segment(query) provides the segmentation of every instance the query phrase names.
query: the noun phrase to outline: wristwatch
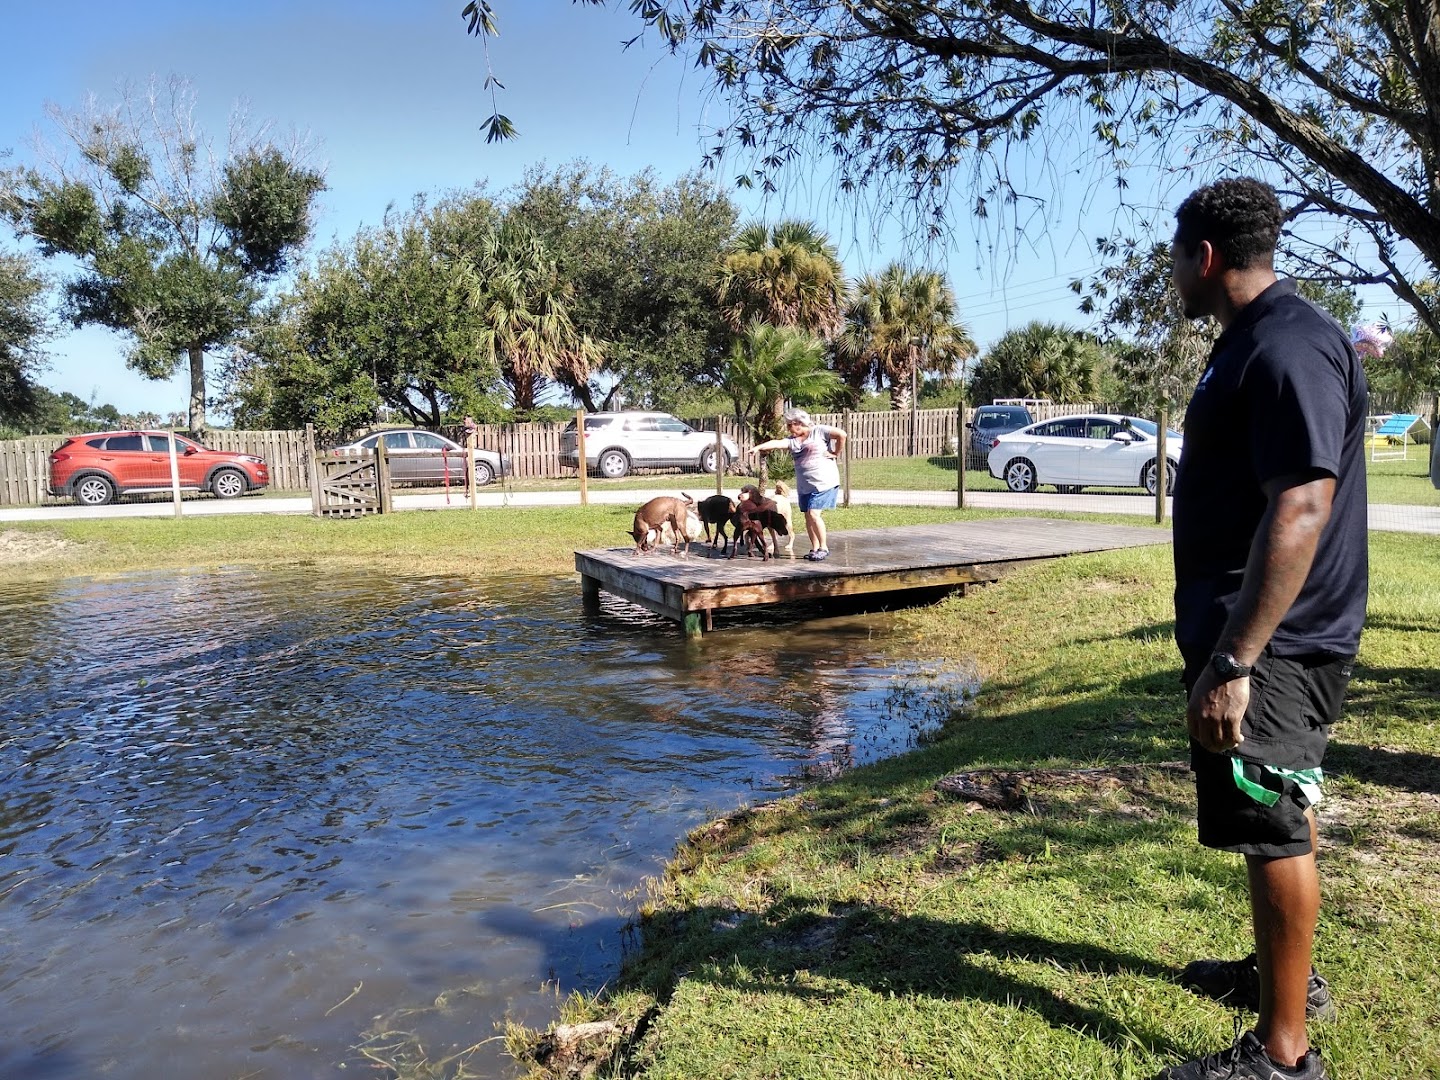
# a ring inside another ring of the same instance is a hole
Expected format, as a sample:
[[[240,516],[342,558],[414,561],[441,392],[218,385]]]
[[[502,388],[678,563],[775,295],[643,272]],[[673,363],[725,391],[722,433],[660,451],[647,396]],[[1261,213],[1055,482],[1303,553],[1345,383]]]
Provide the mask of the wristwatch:
[[[1217,651],[1210,657],[1210,666],[1222,680],[1230,680],[1251,676],[1253,666],[1241,664],[1230,652]]]

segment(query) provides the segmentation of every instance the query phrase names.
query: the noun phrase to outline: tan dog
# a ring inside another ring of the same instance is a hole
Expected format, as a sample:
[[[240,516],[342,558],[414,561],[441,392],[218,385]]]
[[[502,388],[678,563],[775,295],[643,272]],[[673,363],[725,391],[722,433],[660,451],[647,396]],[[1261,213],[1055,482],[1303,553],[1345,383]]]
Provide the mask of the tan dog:
[[[784,549],[786,554],[793,557],[793,552],[795,537],[793,528],[792,507],[787,486],[781,481],[776,481],[771,498],[776,505],[777,512],[782,516],[786,524],[786,543]]]
[[[663,496],[649,500],[636,511],[630,535],[635,541],[635,554],[647,554],[664,540],[667,525],[673,554],[678,554],[681,541],[685,543],[685,557],[689,552],[690,536],[689,519],[694,518],[698,535],[699,521],[694,502],[689,496],[675,497]]]

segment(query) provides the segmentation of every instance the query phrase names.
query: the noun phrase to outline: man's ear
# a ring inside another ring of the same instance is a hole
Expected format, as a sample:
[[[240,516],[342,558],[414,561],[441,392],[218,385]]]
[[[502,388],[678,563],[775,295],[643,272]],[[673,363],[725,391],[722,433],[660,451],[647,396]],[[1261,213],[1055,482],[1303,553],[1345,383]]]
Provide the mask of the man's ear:
[[[1223,268],[1223,262],[1211,241],[1201,240],[1197,250],[1197,269],[1200,277],[1207,278],[1217,275]]]

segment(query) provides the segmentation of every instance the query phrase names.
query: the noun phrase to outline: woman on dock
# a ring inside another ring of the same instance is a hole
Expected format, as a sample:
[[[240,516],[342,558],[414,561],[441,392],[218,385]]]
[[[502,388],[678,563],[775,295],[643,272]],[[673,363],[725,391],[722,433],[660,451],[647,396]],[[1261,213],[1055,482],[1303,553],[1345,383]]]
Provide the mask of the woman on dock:
[[[803,513],[811,550],[803,557],[810,561],[821,561],[828,557],[827,534],[821,511],[836,507],[840,481],[836,459],[848,437],[844,429],[814,424],[807,411],[797,408],[786,410],[784,417],[790,437],[769,440],[756,445],[752,452],[759,453],[781,449],[789,449],[794,460],[798,504]]]

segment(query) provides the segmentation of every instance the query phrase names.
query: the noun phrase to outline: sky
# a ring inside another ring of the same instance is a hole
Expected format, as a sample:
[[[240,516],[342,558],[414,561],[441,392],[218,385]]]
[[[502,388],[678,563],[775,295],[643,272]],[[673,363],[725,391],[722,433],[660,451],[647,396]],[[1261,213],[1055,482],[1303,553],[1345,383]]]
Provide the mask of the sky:
[[[645,41],[621,48],[641,27],[623,4],[616,10],[575,6],[568,0],[499,0],[500,37],[489,42],[490,65],[505,85],[498,104],[521,131],[518,140],[486,145],[481,127],[491,111],[484,44],[464,33],[463,0],[262,0],[228,4],[189,0],[115,0],[99,9],[13,1],[4,17],[12,45],[0,70],[0,153],[14,151],[7,163],[31,160],[33,134],[47,132],[46,105],[76,111],[90,94],[113,101],[122,86],[177,75],[191,80],[203,129],[221,137],[237,105],[283,140],[298,134],[326,176],[310,255],[381,221],[387,206],[407,207],[416,194],[468,188],[482,180],[493,193],[518,183],[528,167],[584,159],[626,176],[650,167],[666,182],[698,167],[704,148],[701,130],[724,118],[724,105],[709,96],[701,73]],[[981,348],[1035,318],[1084,327],[1068,282],[1098,266],[1092,247],[1110,213],[1105,192],[1062,190],[1047,214],[1027,223],[1025,235],[997,243],[959,221],[943,249],[919,253],[906,248],[901,227],[871,205],[857,206],[835,196],[825,162],[809,162],[794,172],[771,199],[730,188],[745,221],[801,217],[818,222],[835,241],[849,275],[877,271],[893,259],[913,257],[947,273],[965,321]],[[185,411],[189,376],[156,383],[126,369],[124,338],[94,327],[66,333],[50,345],[52,365],[39,379],[45,386],[116,406],[121,411]],[[1385,291],[1362,293],[1367,319],[1397,309]],[[716,177],[729,185],[734,170],[721,169]]]

